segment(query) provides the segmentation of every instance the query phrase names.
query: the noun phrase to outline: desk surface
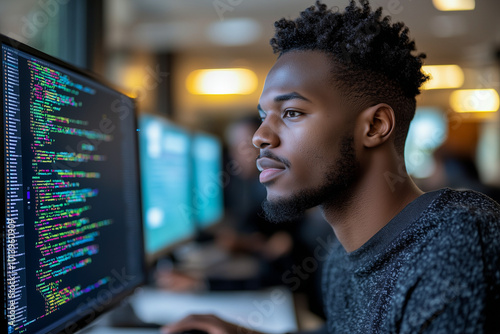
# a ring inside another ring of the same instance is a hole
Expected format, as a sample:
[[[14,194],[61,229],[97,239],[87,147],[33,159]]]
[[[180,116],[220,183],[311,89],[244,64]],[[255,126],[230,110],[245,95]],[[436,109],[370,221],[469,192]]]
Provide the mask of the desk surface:
[[[161,291],[150,288],[145,288],[138,291],[130,299],[131,305],[139,318],[145,322],[158,323],[171,323],[177,321],[190,314],[214,314],[227,321],[266,333],[280,333],[297,331],[297,324],[294,306],[293,297],[290,291],[283,287],[275,287],[266,290],[254,291],[211,292],[197,293],[177,293]],[[115,329],[96,326],[85,334],[117,334],[158,333],[158,330],[144,329]]]

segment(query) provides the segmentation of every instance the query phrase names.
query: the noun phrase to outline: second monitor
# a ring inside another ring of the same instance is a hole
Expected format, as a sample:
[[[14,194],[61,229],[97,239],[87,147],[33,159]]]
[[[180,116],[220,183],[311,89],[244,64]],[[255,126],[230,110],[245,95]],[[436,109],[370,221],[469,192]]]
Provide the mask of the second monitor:
[[[220,177],[222,170],[222,145],[219,139],[215,136],[200,132],[192,132],[158,115],[146,114],[141,116],[139,120],[140,136],[140,151],[143,205],[145,232],[145,247],[149,263],[153,262],[170,252],[179,244],[197,237],[201,232],[222,220],[224,214],[223,201],[223,181]]]
[[[193,204],[192,206],[195,222],[200,229],[204,229],[221,221],[224,215],[223,204],[223,196],[224,176],[222,168],[222,150],[220,140],[215,136],[199,132],[193,135],[192,147],[193,185],[192,191],[193,195]]]

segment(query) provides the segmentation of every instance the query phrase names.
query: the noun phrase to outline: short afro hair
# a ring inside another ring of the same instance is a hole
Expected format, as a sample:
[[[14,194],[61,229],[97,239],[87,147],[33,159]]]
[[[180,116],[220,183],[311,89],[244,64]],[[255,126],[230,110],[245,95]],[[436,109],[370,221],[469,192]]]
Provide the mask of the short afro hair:
[[[275,22],[276,32],[270,43],[275,53],[282,55],[290,51],[321,51],[332,57],[332,82],[349,102],[359,111],[367,107],[381,103],[388,103],[394,110],[396,115],[395,144],[397,150],[402,154],[410,123],[414,116],[416,105],[416,97],[420,92],[420,86],[429,78],[420,71],[425,54],[411,55],[416,50],[415,42],[409,39],[409,29],[402,23],[391,23],[390,16],[382,17],[382,8],[372,11],[368,0],[359,0],[361,6],[356,5],[356,1],[352,0],[343,13],[330,9],[319,1],[301,13],[297,20],[282,19]]]

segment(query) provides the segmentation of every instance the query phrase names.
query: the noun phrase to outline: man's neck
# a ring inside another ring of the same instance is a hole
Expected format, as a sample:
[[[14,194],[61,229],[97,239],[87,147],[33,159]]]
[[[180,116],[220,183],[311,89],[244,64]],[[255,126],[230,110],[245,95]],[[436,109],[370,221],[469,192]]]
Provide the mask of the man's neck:
[[[339,207],[334,204],[328,204],[322,205],[323,213],[326,220],[331,224],[338,239],[347,252],[351,252],[359,248],[378,232],[381,229],[405,207],[423,193],[405,172],[399,171],[390,172],[386,169],[375,168],[372,170],[386,170],[382,173],[372,172],[361,180],[351,191],[351,195],[348,202],[344,206]]]

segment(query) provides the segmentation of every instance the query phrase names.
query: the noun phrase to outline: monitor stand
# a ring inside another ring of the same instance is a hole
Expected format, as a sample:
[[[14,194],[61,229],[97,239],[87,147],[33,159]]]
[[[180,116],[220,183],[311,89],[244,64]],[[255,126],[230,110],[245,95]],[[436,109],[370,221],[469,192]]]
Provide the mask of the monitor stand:
[[[118,306],[113,309],[107,316],[106,324],[110,327],[121,328],[160,328],[163,326],[162,324],[145,322],[137,316],[137,315],[128,298]]]

